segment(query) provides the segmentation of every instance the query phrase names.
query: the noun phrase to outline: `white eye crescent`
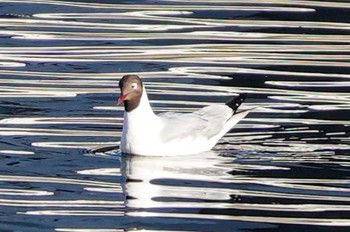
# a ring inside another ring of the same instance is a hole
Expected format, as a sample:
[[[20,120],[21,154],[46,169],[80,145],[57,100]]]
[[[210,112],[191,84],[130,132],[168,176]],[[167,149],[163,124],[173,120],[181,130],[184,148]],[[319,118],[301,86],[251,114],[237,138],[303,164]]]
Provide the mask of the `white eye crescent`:
[[[132,89],[136,89],[138,85],[136,84],[138,83],[132,83],[131,85]]]

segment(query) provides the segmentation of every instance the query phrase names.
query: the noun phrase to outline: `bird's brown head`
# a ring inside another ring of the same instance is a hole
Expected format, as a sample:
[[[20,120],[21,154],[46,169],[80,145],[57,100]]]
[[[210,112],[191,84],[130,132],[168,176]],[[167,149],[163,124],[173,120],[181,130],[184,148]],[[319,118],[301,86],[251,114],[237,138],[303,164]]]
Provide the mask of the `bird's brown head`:
[[[118,99],[118,103],[116,104],[120,105],[124,101],[124,105],[125,111],[129,112],[137,108],[140,103],[141,98],[143,91],[143,85],[141,80],[139,76],[135,75],[126,75],[124,76],[123,76],[119,83],[119,86],[121,93],[120,97]]]

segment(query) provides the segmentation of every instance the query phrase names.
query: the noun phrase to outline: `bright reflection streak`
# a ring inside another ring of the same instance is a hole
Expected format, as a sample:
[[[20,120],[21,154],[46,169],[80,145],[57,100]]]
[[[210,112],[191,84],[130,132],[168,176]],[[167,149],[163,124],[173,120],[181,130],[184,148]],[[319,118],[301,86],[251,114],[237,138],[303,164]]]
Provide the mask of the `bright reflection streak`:
[[[298,218],[290,217],[286,218],[282,217],[267,217],[245,216],[236,216],[222,215],[200,214],[184,214],[164,213],[158,214],[160,213],[146,212],[134,212],[130,215],[141,217],[164,217],[173,218],[171,217],[194,219],[208,219],[229,220],[233,220],[250,222],[273,223],[287,224],[304,225],[309,225],[332,226],[350,226],[350,221],[346,219],[326,219],[304,218]]]
[[[0,150],[0,154],[6,154],[21,155],[33,155],[34,153],[35,152],[27,151],[11,150]]]
[[[96,181],[82,180],[65,178],[47,177],[26,176],[18,176],[0,175],[0,181],[7,182],[28,182],[49,183],[56,183],[60,184],[77,185],[81,185],[95,187],[115,187],[119,186],[118,184],[105,182]]]
[[[97,169],[85,170],[77,171],[78,174],[87,175],[98,175],[115,176],[120,176],[120,170],[116,168],[101,168]]]
[[[52,192],[36,190],[32,190],[14,189],[8,189],[0,188],[0,195],[4,195],[21,196],[49,196],[55,194]],[[1,202],[1,198],[0,200]]]
[[[22,212],[18,212],[18,214],[37,215],[51,215],[70,216],[124,216],[124,213],[121,211],[108,211],[88,210],[43,210],[41,211],[32,211]]]

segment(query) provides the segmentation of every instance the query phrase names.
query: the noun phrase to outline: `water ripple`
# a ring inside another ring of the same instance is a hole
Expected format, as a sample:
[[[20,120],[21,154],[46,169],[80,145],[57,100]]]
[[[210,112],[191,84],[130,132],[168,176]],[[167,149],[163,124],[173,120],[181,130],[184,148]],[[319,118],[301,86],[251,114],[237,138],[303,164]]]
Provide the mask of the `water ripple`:
[[[341,229],[349,227],[349,201],[350,183],[348,179],[350,141],[348,112],[350,108],[349,79],[349,23],[346,19],[349,13],[350,3],[345,1],[303,1],[283,2],[276,0],[246,2],[238,0],[199,0],[114,3],[109,1],[6,0],[1,2],[0,95],[0,149],[1,167],[0,206],[4,208],[0,223],[4,230],[22,231],[24,226],[60,231],[193,231],[266,230],[271,231],[306,228],[316,231],[320,228]],[[256,108],[253,112],[223,138],[213,151],[195,156],[165,158],[124,156],[118,149],[122,125],[122,106],[116,106],[119,79],[126,74],[138,74],[143,78],[156,112],[173,111],[188,112],[209,104],[219,104],[244,91],[250,95],[241,109]],[[7,216],[14,222],[9,225]]]

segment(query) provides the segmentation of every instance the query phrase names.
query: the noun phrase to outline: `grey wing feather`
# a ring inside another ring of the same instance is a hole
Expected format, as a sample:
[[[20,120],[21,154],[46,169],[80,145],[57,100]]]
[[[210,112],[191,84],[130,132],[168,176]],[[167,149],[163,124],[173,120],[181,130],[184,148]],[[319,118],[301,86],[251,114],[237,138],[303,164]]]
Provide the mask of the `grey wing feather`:
[[[201,109],[192,113],[165,113],[158,115],[163,121],[165,126],[162,133],[162,139],[164,142],[180,138],[185,138],[189,137],[194,138],[204,137],[208,139],[220,133],[223,129],[226,122],[232,115],[232,109],[224,105],[211,105],[213,106],[208,106]]]

